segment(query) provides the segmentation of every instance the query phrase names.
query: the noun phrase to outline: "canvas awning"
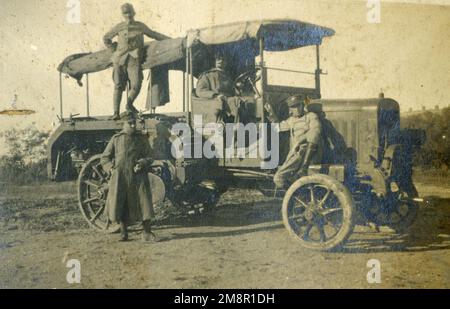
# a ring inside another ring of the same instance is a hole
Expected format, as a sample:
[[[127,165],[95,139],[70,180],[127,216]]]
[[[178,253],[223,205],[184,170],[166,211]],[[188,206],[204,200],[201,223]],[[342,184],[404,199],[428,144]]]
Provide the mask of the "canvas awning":
[[[262,36],[264,39],[265,50],[270,51],[282,51],[312,45],[321,44],[323,38],[334,35],[335,31],[332,29],[300,21],[287,19],[277,19],[273,20],[265,20],[238,22],[187,31],[187,43],[188,47],[195,45],[195,43],[200,42],[207,45],[214,45],[225,44],[244,40],[257,41]]]

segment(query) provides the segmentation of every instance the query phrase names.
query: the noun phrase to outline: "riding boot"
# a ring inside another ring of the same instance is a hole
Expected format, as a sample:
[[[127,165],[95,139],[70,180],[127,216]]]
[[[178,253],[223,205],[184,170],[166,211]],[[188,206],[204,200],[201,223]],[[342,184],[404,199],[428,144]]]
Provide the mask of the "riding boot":
[[[127,241],[128,239],[128,232],[126,223],[122,222],[119,222],[120,228],[120,241]]]
[[[160,240],[151,230],[151,224],[150,220],[146,220],[142,222],[143,227],[143,231],[142,238],[144,242],[148,242],[152,243],[159,242]]]
[[[132,113],[136,113],[136,114],[140,112],[134,107],[132,102],[130,101],[132,100],[128,100],[126,107],[126,110]]]
[[[114,90],[113,99],[114,109],[114,113],[112,117],[109,119],[116,120],[120,119],[120,105],[122,97],[122,91],[118,90]]]

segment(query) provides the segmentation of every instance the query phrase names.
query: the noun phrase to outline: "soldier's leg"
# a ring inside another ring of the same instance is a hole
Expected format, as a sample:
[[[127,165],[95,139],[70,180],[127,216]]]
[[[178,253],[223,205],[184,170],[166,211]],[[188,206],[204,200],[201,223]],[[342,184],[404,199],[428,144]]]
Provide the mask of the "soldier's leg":
[[[298,151],[294,150],[290,151],[285,161],[278,169],[274,176],[273,180],[275,184],[277,189],[285,189],[295,180],[298,171],[303,161],[303,156],[304,152],[302,148]]]
[[[127,110],[137,113],[138,111],[133,105],[133,103],[137,97],[140,91],[142,83],[143,77],[141,66],[139,59],[134,58],[130,56],[127,65],[127,73],[130,84],[130,89],[128,94],[127,103]]]
[[[119,222],[120,228],[120,241],[127,241],[128,239],[128,232],[127,225],[125,221],[121,221]]]
[[[139,204],[142,216],[142,220],[143,229],[142,240],[146,242],[158,242],[160,239],[152,232],[151,225],[151,219],[154,218],[154,212],[152,199],[150,187],[150,184],[146,175],[144,177],[139,183],[138,192],[139,200]]]
[[[127,80],[127,76],[126,75],[127,73],[123,65],[115,64],[113,70],[114,91],[113,98],[113,103],[114,113],[112,119],[116,120],[120,118],[120,105],[122,97],[122,94],[125,89]]]
[[[150,220],[146,220],[142,222],[143,226],[143,231],[142,240],[145,242],[149,242],[151,243],[160,241],[160,238],[153,233],[151,227],[151,222]]]
[[[242,109],[241,99],[238,97],[228,97],[224,103],[223,109],[226,114],[228,117],[233,119],[233,122],[238,123],[236,122],[241,122],[240,115],[240,113]]]
[[[119,226],[120,224],[120,240],[123,241],[127,241],[128,239],[128,226],[127,228],[128,222],[128,207],[126,206],[122,208],[122,211],[120,215]],[[127,205],[128,201],[128,199],[126,199],[124,205]]]
[[[311,143],[307,143],[302,149],[303,154],[300,168],[299,169],[297,174],[299,178],[300,177],[307,175],[309,166],[314,157],[317,153],[318,147],[316,144]]]

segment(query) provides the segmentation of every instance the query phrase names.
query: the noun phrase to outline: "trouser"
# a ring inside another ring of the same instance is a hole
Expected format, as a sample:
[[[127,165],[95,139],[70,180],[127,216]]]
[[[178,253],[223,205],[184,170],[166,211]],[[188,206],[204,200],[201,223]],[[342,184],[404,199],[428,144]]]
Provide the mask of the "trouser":
[[[122,241],[127,241],[128,239],[128,223],[125,221],[119,221],[121,238]],[[144,236],[146,233],[147,235],[152,233],[151,225],[151,221],[149,220],[144,220],[142,223],[143,228],[144,232]]]
[[[128,222],[124,220],[125,221],[120,221],[118,222],[120,226],[121,233],[125,234],[128,232],[128,228],[129,224]],[[141,222],[143,223],[142,224],[144,232],[149,233],[151,232],[151,220],[145,220]]]
[[[128,93],[127,104],[132,105],[139,93],[141,88],[143,77],[140,60],[129,55],[123,64],[114,64],[113,70],[114,92],[114,112],[119,112],[120,108],[120,102],[123,91],[125,90],[128,82],[129,82],[130,88]]]
[[[286,188],[296,175],[302,165],[305,152],[306,152],[306,147],[299,147],[301,148],[297,151],[293,149],[289,152],[284,163],[280,166],[274,176],[273,181],[277,188]]]
[[[245,114],[245,105],[240,97],[226,97],[223,101],[222,110],[218,114],[218,120],[228,123],[232,122],[237,123],[241,122],[246,123]]]
[[[299,178],[299,177],[306,176],[309,165],[314,156],[316,156],[317,152],[317,145],[306,143],[294,148],[290,150],[284,163],[279,168],[275,174],[273,180],[277,188],[287,188],[291,183]]]

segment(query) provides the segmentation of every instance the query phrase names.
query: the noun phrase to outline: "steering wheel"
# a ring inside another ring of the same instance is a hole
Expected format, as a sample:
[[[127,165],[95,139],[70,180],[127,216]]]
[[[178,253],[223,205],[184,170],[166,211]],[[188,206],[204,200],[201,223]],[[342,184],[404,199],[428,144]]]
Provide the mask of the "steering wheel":
[[[241,95],[241,89],[246,83],[250,84],[255,94],[259,95],[260,97],[260,94],[256,87],[256,82],[258,82],[261,78],[261,74],[257,73],[262,69],[259,67],[254,67],[242,73],[237,77],[235,78],[234,82],[234,86],[235,90],[238,95]]]

